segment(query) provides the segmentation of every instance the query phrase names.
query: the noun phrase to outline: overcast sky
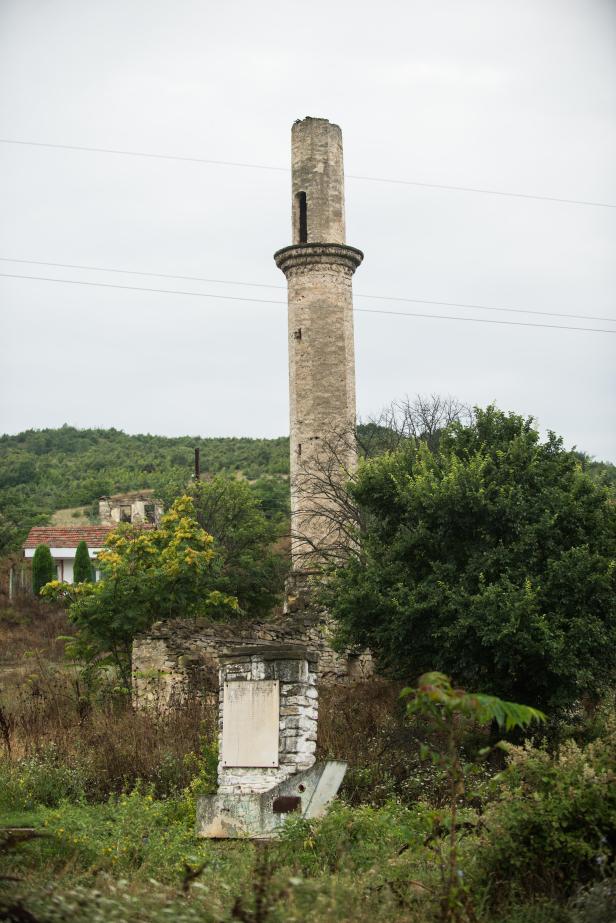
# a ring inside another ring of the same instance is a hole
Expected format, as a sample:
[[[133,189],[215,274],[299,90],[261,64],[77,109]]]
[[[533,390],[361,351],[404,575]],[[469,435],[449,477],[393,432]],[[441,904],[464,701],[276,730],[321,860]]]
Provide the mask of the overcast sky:
[[[616,204],[616,3],[612,0],[352,0],[283,0],[0,0],[0,138],[289,167],[291,123],[307,115],[327,117],[343,129],[346,174],[475,187]],[[273,436],[289,432],[285,304],[227,300],[218,295],[284,301],[285,291],[1,262],[0,273],[207,292],[209,299],[0,277],[2,332],[0,343],[1,433],[62,425],[116,427],[131,433]],[[346,178],[347,242],[364,250],[366,260],[355,276],[356,306],[465,317],[616,329],[616,305],[616,210]],[[183,275],[284,286],[271,254],[290,242],[290,173],[0,143],[0,257]],[[398,396],[435,392],[536,416],[540,424],[597,457],[616,461],[616,336],[611,334],[356,313],[358,412],[365,417]],[[585,315],[589,321],[365,299],[361,293]]]

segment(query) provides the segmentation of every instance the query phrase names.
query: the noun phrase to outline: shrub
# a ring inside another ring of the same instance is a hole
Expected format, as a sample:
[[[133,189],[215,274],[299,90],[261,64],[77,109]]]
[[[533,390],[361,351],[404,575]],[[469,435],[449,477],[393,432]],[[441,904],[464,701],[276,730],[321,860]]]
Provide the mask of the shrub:
[[[56,747],[51,744],[36,754],[18,759],[13,762],[6,760],[0,761],[0,809],[4,812],[29,811],[41,806],[56,806],[64,799],[78,799],[83,797],[87,784],[87,778],[82,766],[69,764],[62,759]]]
[[[182,799],[155,800],[151,790],[137,786],[131,793],[110,797],[106,803],[93,805],[80,802],[63,801],[57,807],[38,812],[46,837],[31,844],[12,860],[20,867],[46,865],[48,869],[61,868],[68,862],[76,869],[86,870],[95,866],[99,871],[136,877],[156,875],[161,881],[179,881],[185,862],[193,863],[203,859],[212,846],[209,842],[195,839],[193,816],[189,817]]]
[[[488,904],[498,906],[515,895],[561,897],[572,893],[578,885],[596,880],[616,859],[616,723],[613,719],[604,737],[593,742],[583,749],[569,740],[555,757],[530,745],[510,748],[510,766],[493,782],[498,788],[498,800],[488,807],[484,815],[485,829],[480,850],[475,854],[474,873],[478,885],[486,882]]]
[[[39,594],[43,586],[55,579],[55,567],[49,547],[43,543],[36,548],[32,561],[32,586],[35,596]]]
[[[571,923],[616,923],[616,877],[612,876],[597,882],[582,890],[571,903]]]
[[[111,665],[117,669],[126,690],[131,686],[130,660],[133,640],[139,632],[147,630],[156,619],[197,616],[231,618],[239,614],[238,600],[220,589],[223,560],[212,537],[196,523],[193,503],[189,497],[181,497],[163,517],[157,530],[143,530],[126,524],[111,532],[97,558],[103,579],[95,583],[82,583],[71,587],[55,581],[43,589],[43,595],[67,605],[70,620],[79,631],[68,652],[75,658],[87,662],[93,671]]]
[[[376,808],[366,805],[354,808],[337,802],[320,821],[289,820],[283,829],[279,851],[280,861],[296,868],[306,875],[313,875],[325,871],[336,872],[342,869],[356,872],[365,871],[371,867],[386,862],[402,848],[406,849],[411,845],[419,847],[430,829],[431,812],[428,806],[420,804],[411,809],[391,801],[386,807]]]
[[[82,540],[77,545],[74,564],[73,579],[74,583],[92,582],[92,566],[86,542]]]

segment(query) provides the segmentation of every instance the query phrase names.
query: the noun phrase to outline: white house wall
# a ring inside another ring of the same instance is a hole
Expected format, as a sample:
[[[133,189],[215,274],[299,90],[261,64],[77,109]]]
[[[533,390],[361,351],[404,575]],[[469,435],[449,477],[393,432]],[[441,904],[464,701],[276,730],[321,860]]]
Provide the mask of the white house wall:
[[[73,583],[74,569],[74,561],[76,554],[76,547],[74,548],[50,548],[51,555],[55,564],[58,565],[61,561],[63,565],[63,571],[58,577],[67,583]],[[92,561],[103,548],[89,548],[88,551]],[[32,559],[36,549],[25,549],[25,558]],[[96,580],[99,580],[99,574],[96,570]]]

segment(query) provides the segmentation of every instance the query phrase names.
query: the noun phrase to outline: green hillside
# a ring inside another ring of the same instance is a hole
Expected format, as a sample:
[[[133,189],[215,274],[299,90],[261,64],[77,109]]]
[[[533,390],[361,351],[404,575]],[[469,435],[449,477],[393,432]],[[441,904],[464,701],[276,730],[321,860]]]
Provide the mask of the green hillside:
[[[266,504],[289,490],[280,476],[288,473],[288,438],[282,437],[276,439],[169,437],[149,435],[129,435],[114,429],[78,429],[66,425],[58,429],[29,430],[17,435],[0,436],[0,554],[17,548],[32,525],[47,523],[54,511],[64,508],[93,505],[100,496],[123,491],[151,487],[165,495],[170,483],[179,484],[190,479],[193,472],[195,446],[201,449],[201,468],[203,473],[240,472],[250,480],[260,479],[255,488]]]
[[[253,487],[263,502],[266,514],[281,517],[288,508],[288,484],[284,479],[289,470],[289,445],[287,436],[274,439],[174,437],[147,435],[128,435],[116,429],[79,429],[66,425],[57,429],[29,430],[19,434],[0,436],[0,554],[17,549],[32,525],[47,524],[55,511],[73,507],[93,507],[101,495],[153,487],[166,502],[176,489],[191,478],[194,465],[194,447],[201,449],[201,468],[203,473],[238,472],[255,483]],[[578,453],[581,463],[595,479],[611,486],[616,487],[616,468],[613,464],[595,461],[583,453]],[[365,436],[371,427],[362,427]],[[380,449],[372,445],[371,453]]]

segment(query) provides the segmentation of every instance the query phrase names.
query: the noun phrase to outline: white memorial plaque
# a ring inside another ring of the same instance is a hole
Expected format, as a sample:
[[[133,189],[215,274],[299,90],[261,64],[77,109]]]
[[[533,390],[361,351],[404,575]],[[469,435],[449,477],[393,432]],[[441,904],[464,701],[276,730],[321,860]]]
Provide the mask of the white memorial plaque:
[[[223,688],[222,762],[224,767],[277,767],[279,754],[279,680],[258,680],[225,682]]]

